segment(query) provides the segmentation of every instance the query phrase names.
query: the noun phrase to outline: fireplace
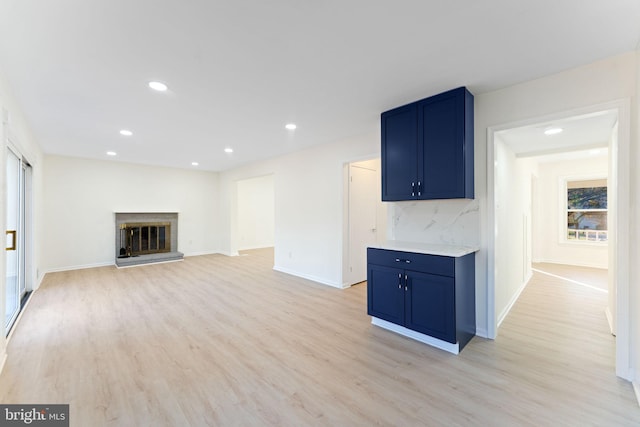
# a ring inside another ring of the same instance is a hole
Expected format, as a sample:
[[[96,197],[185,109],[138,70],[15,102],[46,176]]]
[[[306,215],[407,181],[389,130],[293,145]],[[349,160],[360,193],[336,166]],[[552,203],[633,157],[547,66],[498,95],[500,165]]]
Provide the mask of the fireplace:
[[[184,256],[177,249],[178,213],[149,213],[116,213],[116,266],[120,267],[158,262],[181,260]]]
[[[158,253],[171,252],[170,237],[171,224],[158,222],[148,223],[124,223],[120,224],[120,249],[119,258]]]

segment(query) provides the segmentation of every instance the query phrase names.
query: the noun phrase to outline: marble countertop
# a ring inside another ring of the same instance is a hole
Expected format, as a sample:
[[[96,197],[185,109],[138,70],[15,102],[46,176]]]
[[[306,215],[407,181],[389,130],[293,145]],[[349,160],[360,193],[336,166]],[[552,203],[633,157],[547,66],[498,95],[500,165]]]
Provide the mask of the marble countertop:
[[[442,244],[423,243],[389,240],[384,242],[370,246],[371,248],[391,250],[444,256],[457,257],[461,257],[479,250],[479,247],[461,246]]]

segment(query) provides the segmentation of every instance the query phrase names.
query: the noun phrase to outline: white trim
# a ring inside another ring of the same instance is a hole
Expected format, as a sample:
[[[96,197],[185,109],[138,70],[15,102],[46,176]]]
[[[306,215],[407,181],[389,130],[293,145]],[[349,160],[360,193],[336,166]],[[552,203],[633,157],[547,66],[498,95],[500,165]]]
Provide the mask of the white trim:
[[[184,253],[183,256],[186,257],[191,257],[209,255],[225,255],[218,251],[198,251],[200,252],[196,252]]]
[[[77,270],[94,268],[98,267],[115,266],[113,261],[108,262],[97,263],[89,264],[63,267],[53,268],[45,270],[42,277],[49,273],[61,272]]]
[[[401,335],[432,346],[450,353],[459,354],[459,343],[453,344],[403,327],[376,317],[372,317],[371,323],[374,325]]]
[[[533,276],[533,272],[529,272],[527,277],[523,284],[519,288],[505,308],[500,314],[497,321],[499,327],[505,319],[524,290]],[[531,269],[534,271],[536,269]]]
[[[630,242],[629,238],[630,228],[630,197],[631,99],[626,98],[529,119],[487,127],[487,220],[486,229],[489,230],[487,241],[487,325],[489,338],[496,338],[497,326],[495,307],[495,234],[496,230],[495,213],[495,146],[496,142],[495,135],[499,131],[586,114],[609,110],[618,111],[618,146],[609,152],[609,156],[615,156],[617,161],[617,177],[616,200],[617,230],[613,239],[609,239],[610,243],[614,240],[617,256],[617,265],[615,269],[615,281],[617,285],[616,314],[617,319],[616,352],[616,375],[630,381],[633,377],[630,328],[631,317],[630,294],[630,261],[629,256]]]
[[[637,401],[639,406],[640,406],[640,383],[633,381],[632,384]]]
[[[582,240],[574,239],[570,240],[566,239],[563,241],[559,241],[558,244],[560,246],[564,246],[571,247],[569,246],[603,247],[608,247],[608,241],[596,241]],[[609,232],[609,230],[606,231]]]
[[[605,316],[606,316],[610,331],[610,333],[614,336],[615,336],[615,332],[613,326],[613,316],[611,312],[609,307],[607,306],[605,309]]]
[[[305,279],[325,285],[341,289],[345,289],[342,285],[338,283],[326,280],[326,279],[311,275],[300,273],[294,270],[289,269],[277,266],[273,266],[273,270],[287,274]]]
[[[1,374],[5,366],[8,356],[8,355],[5,350],[2,356],[2,360],[0,363],[0,372]]]
[[[486,328],[476,326],[476,336],[478,336],[483,338],[492,339],[488,336],[488,332]]]
[[[486,210],[487,212],[487,223],[484,229],[488,230],[487,237],[487,250],[486,281],[487,285],[486,294],[486,316],[487,338],[494,339],[497,337],[497,331],[498,323],[496,317],[496,302],[495,287],[496,259],[495,255],[496,245],[496,233],[497,229],[495,203],[495,166],[496,146],[497,142],[494,134],[503,128],[489,126],[487,129],[487,154],[486,158],[487,200]],[[504,129],[510,128],[505,125]]]

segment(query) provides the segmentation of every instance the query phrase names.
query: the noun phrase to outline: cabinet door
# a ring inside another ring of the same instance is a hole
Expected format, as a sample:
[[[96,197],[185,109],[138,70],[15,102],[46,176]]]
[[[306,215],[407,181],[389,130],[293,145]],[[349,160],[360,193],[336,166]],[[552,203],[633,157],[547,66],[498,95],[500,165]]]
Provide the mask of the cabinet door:
[[[413,103],[381,114],[381,142],[382,180],[382,201],[388,201],[408,200],[417,198],[417,182],[418,130],[417,104]],[[412,192],[412,182],[414,190]]]
[[[465,132],[464,107],[465,97],[464,88],[459,88],[421,101],[419,107],[419,137],[421,141],[418,162],[418,172],[421,189],[420,199],[465,198]]]
[[[455,285],[454,278],[411,271],[407,272],[408,280],[405,301],[405,327],[452,343],[456,343],[455,318]]]
[[[404,321],[404,275],[402,270],[373,264],[368,264],[367,290],[368,294],[368,314],[375,317],[397,324],[403,325]]]

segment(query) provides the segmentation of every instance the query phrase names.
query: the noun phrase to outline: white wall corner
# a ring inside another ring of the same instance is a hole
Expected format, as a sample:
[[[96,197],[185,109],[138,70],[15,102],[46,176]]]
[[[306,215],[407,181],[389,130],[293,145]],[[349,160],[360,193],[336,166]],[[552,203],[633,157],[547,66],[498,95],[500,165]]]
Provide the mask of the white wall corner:
[[[487,328],[478,328],[476,325],[476,336],[483,338],[491,339],[488,334]]]

